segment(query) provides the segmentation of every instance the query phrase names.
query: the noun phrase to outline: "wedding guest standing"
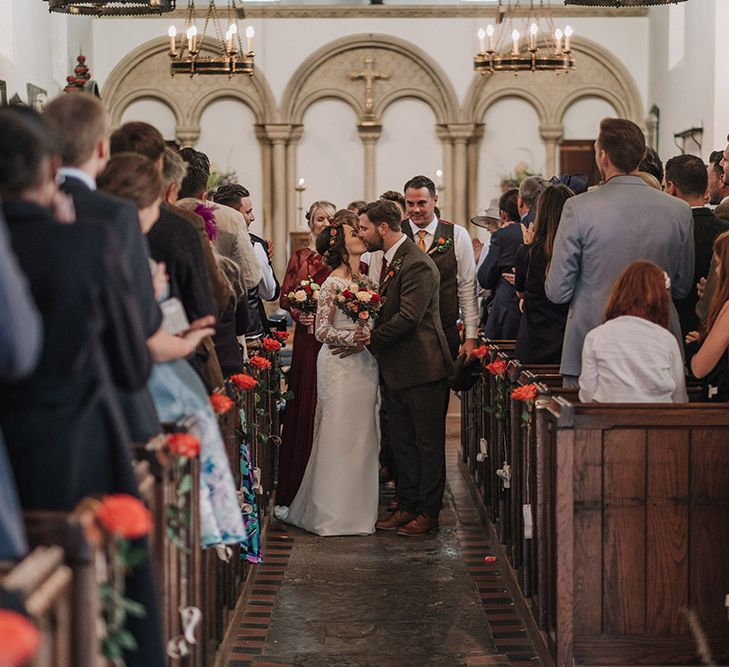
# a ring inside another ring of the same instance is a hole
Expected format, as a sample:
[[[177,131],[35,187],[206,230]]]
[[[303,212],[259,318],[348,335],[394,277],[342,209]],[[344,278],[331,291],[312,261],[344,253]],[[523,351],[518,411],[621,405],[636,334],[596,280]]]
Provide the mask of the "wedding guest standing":
[[[320,286],[333,269],[325,264],[322,256],[316,252],[315,240],[320,231],[329,225],[336,211],[335,205],[327,201],[316,201],[310,207],[306,215],[311,233],[308,246],[294,252],[289,261],[281,289],[280,306],[290,312],[295,324],[295,331],[291,366],[288,375],[288,387],[294,396],[287,404],[283,422],[282,443],[279,449],[279,463],[277,493],[277,505],[290,505],[298,490],[311,452],[316,404],[317,378],[316,369],[317,359],[321,345],[315,338],[313,330],[316,315],[302,312],[290,302],[287,295],[303,280],[313,279]]]
[[[517,294],[523,301],[523,312],[516,339],[515,355],[522,363],[539,364],[558,364],[561,358],[562,346],[569,306],[565,304],[553,304],[546,296],[544,288],[545,276],[551,261],[554,241],[565,202],[574,195],[570,189],[563,185],[550,185],[538,199],[531,245],[524,245],[525,253],[517,253],[515,284]]]
[[[592,330],[586,335],[582,352],[582,370],[579,380],[579,397],[582,402],[652,403],[665,402],[688,403],[682,354],[677,339],[668,329],[670,313],[670,280],[665,272],[651,262],[639,261],[632,264],[620,274],[611,291],[605,315],[605,323]]]

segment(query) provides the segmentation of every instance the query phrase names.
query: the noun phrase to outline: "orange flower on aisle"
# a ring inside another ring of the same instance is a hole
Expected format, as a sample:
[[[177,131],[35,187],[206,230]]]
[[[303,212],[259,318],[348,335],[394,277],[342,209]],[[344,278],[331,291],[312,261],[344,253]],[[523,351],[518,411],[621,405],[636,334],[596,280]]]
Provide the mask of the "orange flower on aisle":
[[[538,393],[537,384],[528,384],[518,387],[513,390],[511,395],[512,399],[520,401],[533,401],[536,397]]]
[[[491,373],[492,375],[501,377],[505,373],[507,366],[507,362],[501,360],[497,360],[485,366],[485,369]]]
[[[151,513],[139,499],[127,494],[113,494],[103,498],[96,513],[96,517],[108,532],[117,537],[128,539],[143,537],[149,533],[153,525]]]
[[[37,627],[22,614],[6,609],[0,609],[0,665],[13,667],[25,665],[31,661],[36,654],[41,642],[41,634]]]
[[[272,365],[269,360],[259,355],[255,355],[250,358],[250,362],[253,367],[259,370],[265,370],[270,369]]]
[[[234,406],[234,401],[229,397],[223,394],[213,393],[209,398],[212,407],[216,414],[223,414],[229,411]]]
[[[230,376],[229,379],[238,389],[244,390],[248,390],[252,389],[258,385],[258,381],[250,375],[241,373]]]
[[[189,458],[195,458],[199,456],[201,449],[201,441],[196,437],[187,433],[174,433],[167,436],[167,443],[169,451],[178,456]]]
[[[485,345],[481,345],[473,350],[472,355],[475,358],[482,359],[488,355],[490,350],[489,346]]]
[[[271,351],[278,351],[282,348],[281,342],[270,337],[263,338],[263,346],[266,350]]]
[[[272,332],[279,340],[283,342],[287,341],[290,336],[290,333],[286,331],[276,331]]]

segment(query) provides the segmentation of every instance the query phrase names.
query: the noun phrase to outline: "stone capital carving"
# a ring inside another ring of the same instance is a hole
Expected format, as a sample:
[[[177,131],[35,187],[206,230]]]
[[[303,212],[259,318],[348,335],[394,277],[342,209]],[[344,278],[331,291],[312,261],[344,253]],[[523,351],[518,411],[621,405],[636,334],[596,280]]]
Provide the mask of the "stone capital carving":
[[[273,144],[284,144],[291,139],[293,126],[289,124],[264,124],[266,138]]]
[[[290,125],[291,129],[288,141],[289,145],[296,144],[300,141],[303,136],[304,129],[304,125]]]
[[[368,144],[374,144],[380,139],[382,128],[382,124],[378,122],[366,121],[368,122],[360,122],[357,126],[358,134],[363,143]]]
[[[198,126],[184,126],[178,125],[176,129],[176,140],[184,147],[194,147],[199,139],[201,132],[201,128]]]
[[[563,137],[564,131],[564,126],[561,124],[539,124],[539,130],[540,136],[544,142],[557,142]]]
[[[456,144],[465,143],[473,139],[476,133],[476,125],[472,123],[451,123],[443,126],[444,131],[451,140]]]

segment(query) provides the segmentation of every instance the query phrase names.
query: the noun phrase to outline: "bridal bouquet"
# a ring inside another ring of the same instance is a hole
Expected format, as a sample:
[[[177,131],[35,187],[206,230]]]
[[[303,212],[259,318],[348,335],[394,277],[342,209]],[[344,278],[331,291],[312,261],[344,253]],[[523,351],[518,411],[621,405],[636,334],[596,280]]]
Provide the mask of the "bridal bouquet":
[[[350,319],[356,324],[360,325],[364,328],[368,327],[370,321],[377,318],[384,302],[383,297],[366,283],[357,283],[353,282],[345,289],[337,291],[335,303],[338,308]]]
[[[314,281],[310,276],[309,278],[302,280],[295,290],[288,292],[287,297],[291,305],[297,308],[307,314],[316,314],[318,307],[318,302],[320,285]],[[309,326],[308,329],[309,333],[313,333],[313,327]]]

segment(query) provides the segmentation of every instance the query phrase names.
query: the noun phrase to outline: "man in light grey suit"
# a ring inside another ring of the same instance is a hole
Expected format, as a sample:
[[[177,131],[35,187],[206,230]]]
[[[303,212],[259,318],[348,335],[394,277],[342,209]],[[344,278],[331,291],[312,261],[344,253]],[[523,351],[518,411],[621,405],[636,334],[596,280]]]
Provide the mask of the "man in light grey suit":
[[[606,118],[601,122],[600,133],[595,145],[596,159],[604,184],[598,188],[568,200],[565,205],[555,239],[552,259],[545,283],[546,296],[555,304],[570,303],[560,370],[566,386],[576,386],[581,370],[582,347],[586,334],[604,321],[604,311],[613,282],[625,268],[637,260],[653,261],[669,275],[673,299],[685,298],[693,287],[694,257],[693,222],[690,206],[649,186],[635,174],[646,150],[644,135],[638,126],[628,120]],[[682,344],[678,316],[672,306],[671,329]]]

